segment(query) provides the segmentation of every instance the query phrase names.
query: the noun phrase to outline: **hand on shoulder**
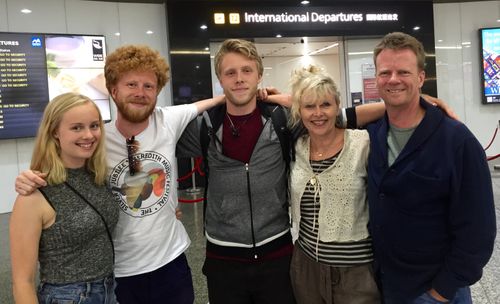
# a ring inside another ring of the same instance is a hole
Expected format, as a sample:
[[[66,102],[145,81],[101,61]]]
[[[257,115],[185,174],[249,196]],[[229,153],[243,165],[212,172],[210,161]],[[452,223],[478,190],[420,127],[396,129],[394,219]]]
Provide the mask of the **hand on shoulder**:
[[[275,103],[287,108],[290,108],[292,104],[291,96],[290,94],[282,93],[277,89],[273,87],[268,87],[260,89],[259,89],[257,93],[257,99],[264,102]]]
[[[422,98],[427,102],[442,109],[446,114],[446,115],[455,120],[460,121],[459,117],[458,116],[453,110],[444,100],[425,94],[421,94]]]
[[[29,170],[25,170],[20,173],[16,178],[15,183],[15,190],[18,194],[23,195],[28,195],[32,193],[37,189],[43,186],[47,185],[45,179],[48,174],[37,171]]]

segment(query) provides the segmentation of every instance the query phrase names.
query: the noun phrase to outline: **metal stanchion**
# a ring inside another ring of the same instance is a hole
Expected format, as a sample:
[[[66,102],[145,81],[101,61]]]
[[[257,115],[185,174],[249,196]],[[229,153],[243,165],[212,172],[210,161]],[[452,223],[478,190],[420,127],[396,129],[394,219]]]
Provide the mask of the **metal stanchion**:
[[[197,187],[196,184],[196,175],[194,171],[192,175],[191,174],[192,183],[192,187],[187,189],[186,190],[187,193],[192,194],[197,194],[202,192],[202,188]],[[192,157],[191,159],[191,169],[193,170],[195,167],[194,159]]]

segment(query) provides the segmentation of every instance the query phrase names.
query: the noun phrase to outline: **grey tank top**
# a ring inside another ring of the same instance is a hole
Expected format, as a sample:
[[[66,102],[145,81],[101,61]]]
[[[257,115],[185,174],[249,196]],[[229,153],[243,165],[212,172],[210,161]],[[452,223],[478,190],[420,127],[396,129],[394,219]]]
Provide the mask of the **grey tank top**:
[[[83,200],[64,184],[42,187],[40,190],[45,198],[56,212],[56,218],[54,224],[46,229],[42,230],[39,246],[40,278],[42,282],[63,284],[64,283],[85,282],[103,278],[113,273],[113,258],[112,247],[103,222],[97,213]],[[67,169],[67,182],[93,205],[103,216],[112,233],[119,217],[119,206],[115,202],[111,192],[104,186],[95,186],[93,173],[87,172],[84,168],[78,169]]]

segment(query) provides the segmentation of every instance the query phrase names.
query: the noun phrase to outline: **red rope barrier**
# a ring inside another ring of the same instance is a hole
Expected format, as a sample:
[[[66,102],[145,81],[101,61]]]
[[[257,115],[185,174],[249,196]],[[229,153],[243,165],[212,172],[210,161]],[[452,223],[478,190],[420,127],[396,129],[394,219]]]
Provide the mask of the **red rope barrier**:
[[[195,157],[194,162],[192,170],[185,175],[177,179],[178,182],[181,181],[185,180],[189,178],[196,172],[201,176],[205,176],[205,174],[201,168],[201,166],[203,159],[202,157]],[[185,203],[196,203],[204,201],[204,197],[200,197],[202,198],[192,199],[186,199],[178,198],[178,202]]]
[[[490,142],[484,150],[485,151],[490,147],[494,140],[497,134],[498,130],[498,126],[497,126],[494,133],[493,137]]]
[[[204,198],[200,198],[191,200],[187,199],[183,199],[179,198],[178,201],[182,203],[196,203],[201,202],[205,199]]]
[[[488,145],[487,146],[484,150],[485,152],[491,146],[496,137],[498,130],[498,126],[497,126],[494,133],[492,138]],[[487,161],[490,161],[495,159],[499,157],[500,157],[500,154],[496,154],[498,155],[491,156],[487,156]]]
[[[194,162],[193,169],[184,176],[178,178],[177,181],[183,181],[189,178],[197,171],[200,176],[204,176],[205,174],[201,168],[201,164],[203,160],[203,158],[201,157],[197,157]]]
[[[197,169],[198,174],[201,176],[205,176],[205,172],[201,169],[201,165],[203,161],[203,157],[200,156],[200,157],[195,158],[195,166]]]
[[[487,161],[490,161],[495,159],[499,157],[500,157],[500,154],[498,154],[496,155],[487,157]]]

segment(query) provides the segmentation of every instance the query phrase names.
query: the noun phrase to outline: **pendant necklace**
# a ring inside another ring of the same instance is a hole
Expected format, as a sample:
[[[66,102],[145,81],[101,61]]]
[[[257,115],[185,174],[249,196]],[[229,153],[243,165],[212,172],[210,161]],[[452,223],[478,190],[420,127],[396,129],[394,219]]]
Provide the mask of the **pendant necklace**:
[[[310,153],[315,156],[319,158],[323,159],[323,157],[327,157],[332,156],[336,154],[341,150],[342,150],[343,144],[343,137],[339,137],[341,138],[335,139],[335,140],[332,144],[323,151],[317,151],[317,149],[312,147],[311,145],[310,149]]]
[[[230,125],[231,133],[234,138],[235,136],[235,138],[240,136],[240,131],[239,131],[243,125],[245,125],[248,120],[253,116],[254,111],[248,115],[248,117],[241,122],[238,127],[236,127],[228,113],[226,111],[226,115],[229,121]]]

